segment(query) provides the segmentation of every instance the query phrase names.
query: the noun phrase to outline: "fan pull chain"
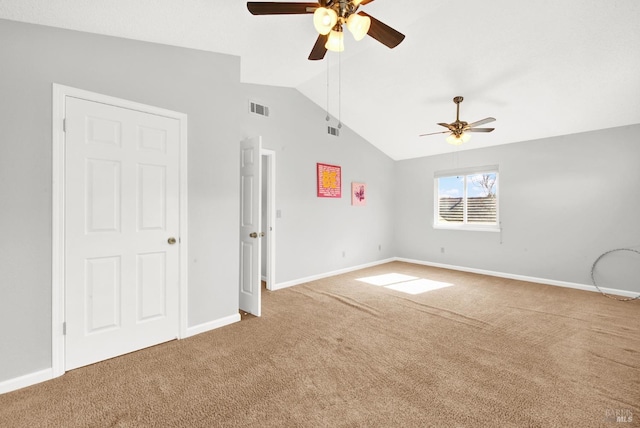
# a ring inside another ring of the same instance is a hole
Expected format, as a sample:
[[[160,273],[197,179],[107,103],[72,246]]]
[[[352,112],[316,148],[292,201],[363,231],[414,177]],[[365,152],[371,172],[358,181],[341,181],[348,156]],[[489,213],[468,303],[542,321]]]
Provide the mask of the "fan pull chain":
[[[338,129],[342,128],[341,115],[341,60],[342,52],[339,52],[338,55],[339,62],[338,73],[338,126],[337,124]]]
[[[327,57],[326,62],[327,65],[326,78],[326,118],[325,118],[328,123],[330,119],[329,108],[329,60]]]

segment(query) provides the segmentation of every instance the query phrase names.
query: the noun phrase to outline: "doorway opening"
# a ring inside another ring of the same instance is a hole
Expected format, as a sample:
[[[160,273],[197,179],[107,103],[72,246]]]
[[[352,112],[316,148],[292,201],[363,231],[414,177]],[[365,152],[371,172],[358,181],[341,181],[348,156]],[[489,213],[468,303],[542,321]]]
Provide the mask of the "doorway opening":
[[[261,243],[262,247],[261,268],[261,280],[265,282],[265,288],[270,291],[274,289],[275,283],[275,220],[276,216],[275,203],[275,152],[267,149],[261,149],[262,175],[262,221],[264,236]]]

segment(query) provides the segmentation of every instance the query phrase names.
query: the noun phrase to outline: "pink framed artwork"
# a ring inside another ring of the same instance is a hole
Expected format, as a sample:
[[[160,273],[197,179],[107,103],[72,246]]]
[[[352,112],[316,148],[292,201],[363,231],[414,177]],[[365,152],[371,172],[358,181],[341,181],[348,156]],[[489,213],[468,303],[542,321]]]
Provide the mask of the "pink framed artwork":
[[[352,205],[357,206],[366,206],[366,184],[362,183],[352,182],[351,191]]]
[[[341,198],[341,167],[322,163],[317,163],[317,197],[332,198]]]

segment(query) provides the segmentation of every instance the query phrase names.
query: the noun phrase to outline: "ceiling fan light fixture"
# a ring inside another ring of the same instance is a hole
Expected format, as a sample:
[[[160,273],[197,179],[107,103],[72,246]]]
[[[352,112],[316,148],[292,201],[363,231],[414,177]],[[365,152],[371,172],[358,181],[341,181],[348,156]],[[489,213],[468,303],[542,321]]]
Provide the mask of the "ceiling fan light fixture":
[[[459,135],[453,134],[449,135],[446,139],[446,142],[452,145],[460,145],[467,142],[471,139],[471,136],[467,133],[463,133]]]
[[[362,16],[354,13],[349,16],[346,23],[347,27],[352,34],[355,40],[358,41],[362,40],[368,32],[371,24],[371,19],[366,16]]]
[[[332,30],[329,34],[328,40],[325,45],[325,48],[330,51],[336,52],[340,52],[344,51],[344,34],[342,31],[338,31]]]
[[[315,10],[313,20],[315,29],[317,30],[319,34],[326,35],[330,33],[338,21],[338,17],[336,12],[332,9],[320,7]]]

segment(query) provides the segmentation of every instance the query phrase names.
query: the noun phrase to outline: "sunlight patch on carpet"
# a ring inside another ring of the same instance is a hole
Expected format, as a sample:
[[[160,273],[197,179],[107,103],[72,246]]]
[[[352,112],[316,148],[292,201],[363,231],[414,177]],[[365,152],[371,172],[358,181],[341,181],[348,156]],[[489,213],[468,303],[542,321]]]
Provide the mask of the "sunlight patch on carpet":
[[[395,273],[390,273],[388,274],[378,275],[369,277],[361,278],[357,279],[357,280],[373,285],[380,286],[384,286],[412,280],[418,279],[418,277]]]
[[[364,282],[371,285],[380,286],[409,294],[415,295],[452,286],[455,285],[450,283],[435,281],[397,273],[391,273],[380,275],[355,279],[358,281]]]
[[[417,279],[417,280],[393,284],[384,287],[409,294],[415,295],[431,291],[448,287],[453,286],[453,284],[449,283],[434,281],[426,279]]]

